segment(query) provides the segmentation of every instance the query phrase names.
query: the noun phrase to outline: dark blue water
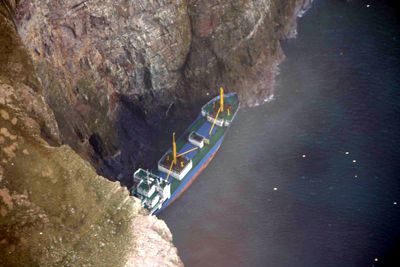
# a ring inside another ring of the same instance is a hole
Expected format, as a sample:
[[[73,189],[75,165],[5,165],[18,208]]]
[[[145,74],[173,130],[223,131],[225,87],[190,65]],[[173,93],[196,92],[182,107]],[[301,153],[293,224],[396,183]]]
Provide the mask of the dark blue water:
[[[382,1],[360,1],[318,0],[313,7],[299,22],[298,37],[285,43],[284,48],[287,58],[281,67],[275,101],[257,108],[241,110],[217,157],[184,195],[161,215],[171,229],[181,257],[187,266],[299,266],[303,267],[324,266],[346,267],[355,266],[399,266],[400,240],[400,103],[400,15],[392,6]]]

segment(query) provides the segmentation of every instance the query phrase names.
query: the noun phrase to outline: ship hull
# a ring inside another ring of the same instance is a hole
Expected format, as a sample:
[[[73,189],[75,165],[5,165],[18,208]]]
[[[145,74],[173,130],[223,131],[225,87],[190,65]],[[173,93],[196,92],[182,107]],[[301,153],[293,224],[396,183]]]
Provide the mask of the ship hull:
[[[195,120],[175,142],[175,135],[173,141],[173,149],[169,149],[161,158],[158,162],[157,168],[152,171],[144,170],[140,168],[134,173],[134,180],[136,184],[131,190],[132,194],[140,198],[143,206],[153,215],[157,215],[174,202],[195,180],[207,166],[214,157],[219,149],[231,124],[239,109],[240,105],[237,94],[233,93],[224,94],[226,107],[225,111],[219,106],[221,98],[215,97],[202,107],[201,112]]]
[[[153,214],[156,215],[160,214],[165,208],[172,204],[175,200],[179,198],[180,195],[186,191],[186,190],[194,181],[201,173],[204,170],[214,157],[219,149],[224,139],[225,135],[220,138],[220,139],[200,162],[200,163],[195,166],[187,175],[184,182],[174,191],[169,199],[165,201],[160,209],[156,210]]]

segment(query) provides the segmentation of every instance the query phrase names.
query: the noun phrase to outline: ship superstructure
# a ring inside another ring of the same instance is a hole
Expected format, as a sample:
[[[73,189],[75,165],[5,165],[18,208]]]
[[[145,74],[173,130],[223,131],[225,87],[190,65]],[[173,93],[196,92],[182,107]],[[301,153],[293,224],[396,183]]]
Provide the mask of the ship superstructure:
[[[132,193],[141,200],[142,205],[152,213],[153,212],[160,208],[163,203],[166,199],[170,198],[171,194],[171,187],[169,182],[154,174],[146,170],[140,168],[134,172],[134,180],[137,184],[133,189]]]
[[[157,169],[150,172],[139,168],[134,174],[134,180],[135,184],[131,191],[132,194],[140,198],[143,206],[149,210],[151,214],[157,214],[175,200],[194,180],[212,159],[222,143],[225,135],[236,115],[240,107],[238,97],[236,93],[225,93],[221,87],[219,96],[215,97],[202,107],[201,112],[197,119],[190,125],[178,140],[175,140],[175,133],[173,134],[172,143],[172,148],[165,153],[158,162]]]

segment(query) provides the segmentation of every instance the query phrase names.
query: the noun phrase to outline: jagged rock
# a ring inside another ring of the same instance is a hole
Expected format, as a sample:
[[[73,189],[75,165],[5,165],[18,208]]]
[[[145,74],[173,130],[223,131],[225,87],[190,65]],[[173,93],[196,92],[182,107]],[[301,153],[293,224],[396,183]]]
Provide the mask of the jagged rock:
[[[192,92],[197,92],[201,96],[223,84],[230,90],[238,92],[242,103],[250,105],[259,104],[270,98],[273,93],[275,75],[277,71],[277,67],[283,58],[280,41],[288,37],[293,37],[296,29],[296,15],[303,9],[308,7],[311,1],[307,0],[288,0],[284,1],[264,0],[222,1],[201,1],[189,0],[189,14],[192,24],[192,43],[184,73],[186,88]]]
[[[151,254],[158,254],[150,264],[154,266],[178,266],[182,265],[175,249],[171,243],[171,235],[166,225],[153,217],[149,217],[136,201],[129,195],[126,189],[97,175],[93,167],[69,147],[65,145],[59,146],[59,131],[52,111],[41,96],[42,89],[35,73],[31,59],[19,37],[12,21],[12,5],[6,5],[1,1],[0,7],[0,86],[0,266],[133,266],[145,266],[139,256],[145,248]],[[146,248],[141,247],[143,243],[149,244]]]
[[[44,88],[44,96],[54,111],[61,132],[62,140],[88,159],[94,154],[89,141],[93,134],[100,140],[100,158],[108,157],[115,154],[123,144],[120,140],[129,139],[143,145],[144,140],[136,139],[137,135],[146,136],[144,132],[129,137],[118,124],[125,118],[120,112],[133,112],[132,121],[125,124],[143,123],[136,128],[155,129],[160,121],[152,119],[155,113],[162,117],[172,103],[185,103],[207,98],[216,91],[220,85],[224,85],[230,90],[239,92],[243,104],[259,104],[273,95],[274,76],[283,57],[279,41],[295,34],[296,16],[309,5],[310,0],[278,0],[210,1],[180,0],[130,1],[122,0],[84,1],[80,0],[66,1],[57,0],[43,1],[32,1],[24,0],[19,6],[17,19],[19,32],[33,58]],[[145,142],[152,142],[148,137]]]
[[[53,109],[61,130],[63,141],[82,153],[90,149],[88,139],[95,132],[104,143],[102,146],[103,154],[108,155],[115,153],[119,141],[113,126],[118,117],[117,104],[121,96],[131,100],[129,105],[135,105],[134,101],[140,102],[143,96],[159,94],[167,97],[157,97],[158,103],[143,101],[140,108],[153,110],[158,106],[168,102],[170,98],[169,94],[174,91],[181,76],[181,70],[189,50],[190,42],[190,30],[186,1],[129,1],[121,0],[87,1],[76,0],[72,1],[23,1],[19,8],[19,31],[33,58],[44,87],[44,95]]]
[[[258,105],[273,94],[274,75],[283,56],[279,41],[295,35],[296,15],[306,8],[311,0],[224,0],[218,1],[173,0],[101,1],[79,0],[18,1],[4,0],[0,2],[0,217],[0,266],[177,266],[182,264],[171,242],[172,238],[164,223],[145,215],[125,189],[100,177],[85,159],[104,160],[109,157],[121,159],[120,167],[130,174],[136,164],[146,162],[152,145],[150,137],[172,106],[176,109],[206,98],[221,85],[238,92],[243,103]],[[125,146],[131,149],[122,153]]]

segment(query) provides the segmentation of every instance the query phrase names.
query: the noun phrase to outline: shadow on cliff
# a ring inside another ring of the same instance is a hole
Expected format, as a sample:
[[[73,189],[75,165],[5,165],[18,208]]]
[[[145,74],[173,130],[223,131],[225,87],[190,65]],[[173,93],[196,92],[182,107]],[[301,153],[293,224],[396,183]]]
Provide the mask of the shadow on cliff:
[[[120,146],[116,153],[110,157],[104,157],[103,153],[104,141],[96,134],[92,134],[89,141],[95,153],[94,157],[96,169],[99,174],[111,180],[118,180],[123,185],[129,188],[133,185],[133,173],[137,168],[154,169],[157,167],[157,161],[170,146],[172,133],[175,132],[179,136],[186,128],[197,116],[201,106],[205,99],[199,100],[194,103],[188,104],[176,103],[174,102],[166,106],[159,106],[155,112],[147,113],[143,108],[143,104],[134,99],[122,95],[118,97],[115,112],[114,126],[119,140]]]

